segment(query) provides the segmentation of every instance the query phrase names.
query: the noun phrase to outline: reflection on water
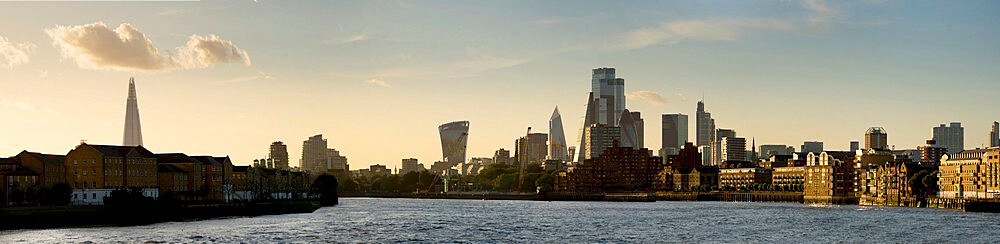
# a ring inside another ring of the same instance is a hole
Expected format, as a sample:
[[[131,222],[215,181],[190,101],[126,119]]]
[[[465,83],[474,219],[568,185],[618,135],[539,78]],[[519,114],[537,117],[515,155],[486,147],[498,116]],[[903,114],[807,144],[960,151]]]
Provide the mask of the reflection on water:
[[[856,206],[806,205],[791,203],[667,202],[641,203],[598,202],[489,201],[477,200],[384,199],[353,198],[342,200],[339,206],[323,208],[313,213],[164,223],[144,226],[5,231],[0,233],[0,243],[73,242],[171,243],[234,242],[312,243],[317,242],[591,242],[655,242],[660,241],[683,242],[695,241],[706,242],[893,242],[968,242],[985,243],[1000,240],[1000,215],[962,212],[953,210]]]

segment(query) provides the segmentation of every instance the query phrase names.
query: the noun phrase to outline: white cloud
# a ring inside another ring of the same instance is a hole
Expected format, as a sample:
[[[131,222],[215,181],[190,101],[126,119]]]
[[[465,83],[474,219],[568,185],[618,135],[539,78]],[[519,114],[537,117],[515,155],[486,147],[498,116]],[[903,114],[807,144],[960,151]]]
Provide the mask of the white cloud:
[[[80,68],[96,69],[139,70],[152,71],[182,68],[205,68],[221,63],[242,63],[249,66],[250,62],[249,57],[245,51],[235,46],[229,41],[223,40],[215,35],[202,36],[192,35],[185,46],[176,48],[177,56],[161,53],[153,46],[152,41],[136,28],[127,23],[123,23],[113,30],[101,22],[77,26],[57,26],[44,30],[52,38],[55,46],[60,49],[63,57],[73,59]]]
[[[50,108],[41,108],[33,104],[26,102],[19,101],[6,98],[0,98],[0,105],[11,108],[13,108],[28,112],[33,112],[41,110],[50,114],[58,114],[57,111]]]
[[[659,94],[659,93],[651,91],[637,91],[626,95],[627,98],[632,99],[636,99],[646,101],[654,105],[663,105],[668,101]]]
[[[367,83],[377,85],[383,87],[389,87],[390,85],[383,80],[378,78],[371,78],[373,79],[366,80],[365,83]]]
[[[24,64],[30,61],[28,54],[36,47],[34,44],[25,42],[26,43],[19,43],[11,42],[6,38],[0,35],[0,67],[4,67],[11,69],[17,65]]]
[[[223,40],[219,37],[215,35],[210,35],[206,37],[202,37],[197,35],[191,35],[186,45],[177,49],[180,55],[182,63],[185,67],[205,68],[222,63],[244,63],[247,67],[251,65],[250,59],[247,52],[233,45],[231,41]]]
[[[628,49],[634,49],[662,43],[675,43],[683,39],[696,40],[727,41],[735,41],[750,35],[769,31],[792,32],[813,35],[826,30],[826,26],[830,20],[839,14],[837,10],[828,6],[825,2],[818,0],[803,0],[800,6],[811,11],[807,18],[776,19],[770,18],[748,19],[718,19],[696,20],[680,20],[659,23],[655,26],[633,30],[627,33],[619,46]]]
[[[360,34],[353,35],[336,38],[330,39],[325,41],[326,44],[344,44],[369,40],[369,36],[368,35],[364,33],[360,33]]]

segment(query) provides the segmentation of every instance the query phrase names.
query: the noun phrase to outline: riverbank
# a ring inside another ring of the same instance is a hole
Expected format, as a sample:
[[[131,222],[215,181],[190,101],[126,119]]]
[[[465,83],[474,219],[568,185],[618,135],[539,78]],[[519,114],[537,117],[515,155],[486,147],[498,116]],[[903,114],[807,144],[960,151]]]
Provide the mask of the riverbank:
[[[0,230],[83,227],[144,225],[162,222],[198,220],[225,217],[245,217],[267,215],[299,213],[311,213],[320,207],[319,202],[314,200],[292,200],[288,201],[274,201],[251,203],[177,205],[132,206],[128,207],[116,206],[56,206],[0,208]]]

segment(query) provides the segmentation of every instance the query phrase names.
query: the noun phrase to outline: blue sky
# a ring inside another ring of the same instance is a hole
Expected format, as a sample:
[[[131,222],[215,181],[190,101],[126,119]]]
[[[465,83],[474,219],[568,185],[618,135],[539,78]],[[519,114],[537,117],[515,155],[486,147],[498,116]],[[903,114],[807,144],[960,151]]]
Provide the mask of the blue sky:
[[[145,144],[154,151],[230,155],[241,165],[263,156],[271,140],[288,142],[293,161],[299,159],[302,139],[321,133],[348,157],[353,169],[373,164],[399,165],[401,158],[418,157],[425,165],[441,158],[436,126],[454,120],[470,120],[469,157],[491,156],[495,149],[510,148],[527,125],[543,131],[554,106],[560,106],[569,143],[577,140],[593,67],[615,67],[626,82],[626,93],[657,94],[666,103],[632,96],[626,107],[644,113],[646,147],[659,148],[660,113],[685,113],[694,118],[695,102],[703,95],[720,128],[731,128],[761,144],[800,145],[803,140],[825,141],[827,149],[846,149],[850,140],[860,140],[868,126],[883,126],[889,133],[889,143],[899,148],[914,148],[929,139],[932,126],[958,120],[966,126],[966,148],[983,145],[990,122],[999,119],[1000,66],[1000,3],[993,1],[932,2],[876,1],[502,1],[247,1],[181,2],[0,2],[0,51],[0,66],[0,153],[11,156],[23,149],[63,154],[84,138],[93,143],[120,144],[128,76],[136,77]],[[71,30],[113,30],[124,24],[143,34],[157,51],[143,54],[161,61],[159,68],[113,66],[114,58],[141,56],[110,54],[108,49],[88,49],[72,42]],[[245,52],[241,55],[190,45],[192,40]]]

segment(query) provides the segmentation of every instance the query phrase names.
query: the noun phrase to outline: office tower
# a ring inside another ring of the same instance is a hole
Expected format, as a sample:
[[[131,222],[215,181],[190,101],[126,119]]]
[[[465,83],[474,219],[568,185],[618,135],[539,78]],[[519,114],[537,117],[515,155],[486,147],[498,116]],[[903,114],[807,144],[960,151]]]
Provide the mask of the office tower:
[[[344,172],[349,170],[349,166],[347,162],[347,158],[339,153],[336,149],[328,148],[327,151],[325,170],[326,171]]]
[[[725,159],[722,154],[723,147],[721,145],[724,138],[731,137],[736,137],[735,131],[730,129],[718,129],[714,133],[715,137],[711,146],[712,148],[712,165],[719,165],[726,160]]]
[[[450,164],[449,168],[465,161],[467,145],[467,140],[470,123],[467,121],[456,121],[440,125],[438,129],[439,129],[442,147],[442,154],[443,162],[451,163]]]
[[[786,145],[760,145],[759,148],[759,153],[761,157],[769,157],[775,155],[791,155],[795,152],[792,150],[788,150],[791,148]]]
[[[576,152],[577,148],[578,147],[572,146],[571,145],[568,149],[568,154],[567,161],[571,162]]]
[[[822,152],[823,152],[823,142],[813,141],[805,141],[801,146],[801,152],[807,154],[811,152],[811,153],[818,154]]]
[[[418,159],[414,158],[409,158],[407,159],[402,159],[401,164],[401,169],[399,173],[398,174],[404,175],[411,172],[418,172],[424,170],[420,168],[418,168],[419,166]]]
[[[327,140],[322,138],[322,133],[308,138],[307,140],[303,142],[302,156],[300,160],[300,165],[302,170],[308,172],[326,172],[327,156],[328,155],[327,148]]]
[[[641,116],[640,112],[631,111],[630,114],[634,123],[635,128],[636,132],[636,143],[635,148],[644,148],[644,121]]]
[[[712,147],[708,146],[698,146],[698,152],[701,154],[702,158],[702,165],[705,166],[711,166],[713,161],[712,155],[713,156],[712,151],[713,153]]]
[[[571,159],[567,154],[567,144],[565,140],[564,130],[563,128],[561,116],[557,107],[556,107],[549,121],[548,155],[548,159],[553,159],[563,161],[568,161]]]
[[[280,141],[275,141],[270,145],[268,158],[273,159],[275,164],[277,165],[276,168],[283,169],[290,169],[288,164],[289,160],[287,149],[287,145]]]
[[[856,151],[860,149],[860,146],[858,141],[851,141],[850,144],[850,151],[851,153],[855,153]]]
[[[510,151],[509,151],[502,148],[500,149],[495,151],[494,157],[493,158],[493,162],[498,163],[504,163],[510,165],[514,165],[514,163],[510,155]]]
[[[632,118],[632,114],[626,109],[622,114],[617,124],[621,129],[621,133],[620,146],[625,147],[639,148],[638,141],[638,130],[636,126],[636,122]]]
[[[990,133],[989,140],[989,146],[992,147],[996,147],[1000,146],[1000,122],[995,121],[992,126],[992,129]]]
[[[597,106],[597,118],[596,122],[602,124],[613,124],[620,119],[620,115],[625,111],[624,79],[616,78],[615,72],[615,68],[598,68],[593,70],[592,75],[592,88],[593,98],[596,102]]]
[[[688,116],[683,114],[662,114],[662,131],[661,144],[662,146],[661,157],[665,158],[669,155],[677,155],[681,148],[688,140]]]
[[[514,152],[518,165],[525,166],[531,163],[537,163],[542,164],[546,158],[547,152],[547,143],[548,135],[544,133],[530,133],[523,137],[521,137],[515,140],[515,152]]]
[[[920,162],[930,162],[939,163],[942,156],[947,154],[947,149],[942,147],[937,146],[936,140],[927,140],[925,146],[919,146],[917,148],[920,152]]]
[[[746,149],[745,138],[735,137],[725,137],[721,138],[720,143],[721,160],[718,162],[721,163],[728,161],[746,161],[747,157],[747,153]]]
[[[865,150],[872,149],[881,149],[883,150],[888,149],[887,138],[887,134],[883,128],[879,127],[872,127],[867,130],[865,137]]]
[[[615,141],[619,141],[620,143],[622,133],[620,127],[600,124],[594,124],[585,128],[583,141],[584,143],[584,148],[581,152],[582,159],[577,162],[582,162],[587,159],[595,158],[601,155],[604,151],[606,149],[613,146]]]
[[[592,125],[597,124],[597,105],[594,98],[594,93],[590,92],[588,97],[586,110],[585,113],[585,118],[580,130],[579,138],[580,146],[578,147],[581,153],[579,154],[577,162],[582,162],[587,156],[582,152],[586,152],[586,143],[584,139],[585,137],[585,130]]]
[[[960,122],[952,122],[946,127],[944,123],[939,126],[933,128],[933,138],[939,147],[947,148],[949,154],[957,154],[964,150],[964,128],[962,127]]]
[[[142,138],[136,92],[134,82],[134,78],[130,77],[128,94],[127,99],[123,144],[125,146],[142,146]]]
[[[704,106],[704,102],[700,100],[697,104],[696,121],[696,145],[701,146],[711,146],[715,139],[715,122],[712,118],[710,113],[706,112]]]

